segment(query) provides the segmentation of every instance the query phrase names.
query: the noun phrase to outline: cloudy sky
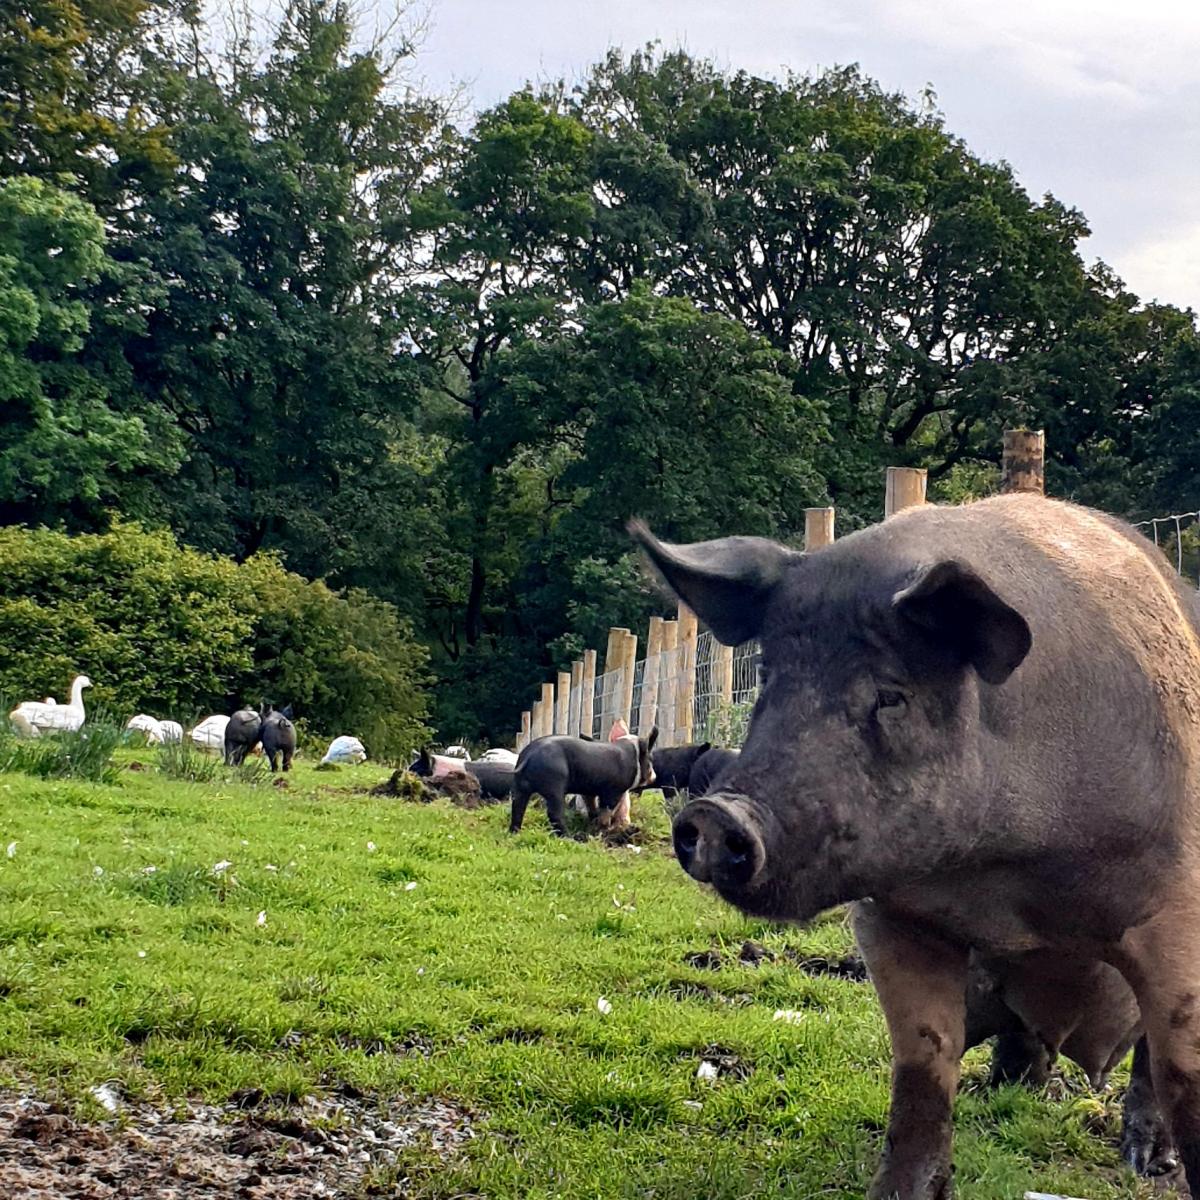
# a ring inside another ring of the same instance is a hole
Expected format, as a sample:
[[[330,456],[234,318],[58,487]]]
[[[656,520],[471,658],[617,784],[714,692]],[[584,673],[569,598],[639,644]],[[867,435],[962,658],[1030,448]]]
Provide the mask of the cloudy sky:
[[[1093,231],[1083,254],[1110,262],[1138,295],[1200,309],[1200,0],[589,0],[432,0],[432,23],[419,60],[419,73],[439,90],[461,82],[477,106],[492,103],[529,78],[575,78],[612,44],[631,49],[655,38],[731,67],[769,74],[857,62],[886,86],[913,96],[931,82],[949,126],[982,156],[1009,160],[1032,195],[1049,192],[1086,213]]]

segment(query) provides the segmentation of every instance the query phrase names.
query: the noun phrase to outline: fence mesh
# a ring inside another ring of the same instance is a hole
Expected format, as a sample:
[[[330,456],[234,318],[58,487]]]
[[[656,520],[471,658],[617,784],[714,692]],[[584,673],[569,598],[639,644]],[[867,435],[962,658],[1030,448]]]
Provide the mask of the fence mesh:
[[[753,642],[732,648],[722,647],[708,631],[700,634],[693,646],[678,646],[635,662],[631,689],[622,669],[596,675],[592,684],[593,697],[591,727],[581,728],[583,706],[574,695],[567,700],[567,732],[605,740],[617,718],[625,720],[630,732],[645,735],[657,725],[660,745],[669,746],[688,741],[708,740],[727,745],[739,744],[745,714],[757,695],[758,644]],[[543,736],[553,730],[533,728],[530,737]],[[694,674],[688,669],[694,652]]]
[[[1189,512],[1160,517],[1137,523],[1136,527],[1142,530],[1162,551],[1179,575],[1195,586],[1200,587],[1200,512]]]

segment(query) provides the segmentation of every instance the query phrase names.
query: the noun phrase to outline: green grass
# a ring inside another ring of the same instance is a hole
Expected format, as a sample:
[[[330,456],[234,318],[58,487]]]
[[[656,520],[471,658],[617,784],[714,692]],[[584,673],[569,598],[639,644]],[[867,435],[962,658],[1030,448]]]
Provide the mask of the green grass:
[[[118,1078],[131,1095],[223,1099],[245,1087],[292,1098],[341,1081],[378,1094],[449,1097],[471,1112],[478,1134],[461,1158],[445,1163],[420,1148],[396,1168],[406,1197],[861,1197],[876,1159],[888,1102],[887,1042],[877,1004],[865,984],[801,973],[784,955],[841,955],[851,948],[846,923],[836,916],[805,930],[773,928],[741,917],[687,880],[659,841],[635,851],[552,839],[537,807],[519,839],[508,837],[504,807],[476,812],[371,797],[360,791],[388,774],[370,766],[326,774],[298,764],[285,788],[229,777],[194,784],[159,772],[155,751],[124,751],[116,785],[0,774],[0,1076],[86,1105],[89,1085]],[[984,1090],[985,1057],[972,1054],[956,1112],[959,1195],[969,1200],[1014,1200],[1026,1188],[1096,1199],[1143,1194],[1115,1155],[1118,1095],[1092,1097],[1072,1075],[1056,1099],[1016,1089]],[[715,1048],[738,1058],[737,1069],[712,1084],[696,1078],[700,1059]],[[737,948],[751,936],[781,956],[756,968],[737,963]],[[719,971],[688,966],[686,956],[715,947],[726,953]],[[666,819],[648,793],[634,815],[664,833]],[[803,1011],[800,1025],[772,1020],[780,1008]]]

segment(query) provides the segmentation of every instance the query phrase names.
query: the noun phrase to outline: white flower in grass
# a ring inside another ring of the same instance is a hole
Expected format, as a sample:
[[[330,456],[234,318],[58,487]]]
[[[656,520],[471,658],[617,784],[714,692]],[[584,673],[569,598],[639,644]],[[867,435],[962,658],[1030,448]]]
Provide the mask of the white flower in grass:
[[[264,910],[259,912],[256,921],[256,925],[261,928],[267,925],[267,918],[266,911]]]
[[[93,867],[93,874],[96,878],[103,876],[104,872],[104,868],[98,864]]]
[[[603,995],[597,999],[596,1006],[597,1010],[603,1015],[609,1015],[612,1011],[612,1005]]]
[[[7,849],[7,858],[12,859],[15,855],[18,843],[16,840],[8,844]]]
[[[796,1024],[804,1023],[805,1015],[802,1011],[794,1010],[784,1010],[776,1010],[773,1016],[773,1020]]]
[[[147,955],[146,951],[140,949],[137,953],[137,957],[140,959],[146,959]]]
[[[374,853],[376,850],[376,844],[372,841],[368,841],[366,844],[366,848],[369,853]]]
[[[149,865],[141,869],[141,873],[147,876],[155,874],[158,868],[154,865]]]
[[[274,864],[266,863],[264,870],[272,872],[277,872],[279,868]]]
[[[233,864],[230,860],[221,860],[213,866],[212,871],[213,874],[222,874],[228,870]]]
[[[418,885],[416,881],[410,881],[405,884],[404,891],[411,891],[416,889]]]

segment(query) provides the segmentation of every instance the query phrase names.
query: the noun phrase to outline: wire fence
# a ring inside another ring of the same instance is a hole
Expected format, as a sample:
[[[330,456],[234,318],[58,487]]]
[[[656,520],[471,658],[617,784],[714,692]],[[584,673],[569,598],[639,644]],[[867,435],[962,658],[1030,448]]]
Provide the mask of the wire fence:
[[[757,695],[759,650],[756,641],[732,648],[721,647],[710,632],[702,632],[693,646],[676,647],[634,662],[632,688],[621,668],[594,677],[591,727],[580,731],[598,740],[607,737],[617,718],[625,720],[630,732],[646,735],[653,726],[658,728],[660,745],[674,745],[686,740],[707,740],[731,745],[739,722],[730,718],[738,711],[752,706]]]
[[[1164,553],[1180,576],[1200,588],[1200,512],[1195,511],[1154,518],[1136,523],[1136,527],[1144,531]]]

